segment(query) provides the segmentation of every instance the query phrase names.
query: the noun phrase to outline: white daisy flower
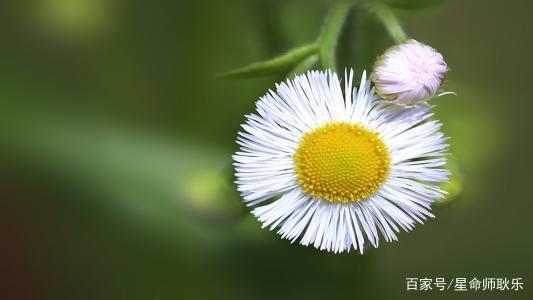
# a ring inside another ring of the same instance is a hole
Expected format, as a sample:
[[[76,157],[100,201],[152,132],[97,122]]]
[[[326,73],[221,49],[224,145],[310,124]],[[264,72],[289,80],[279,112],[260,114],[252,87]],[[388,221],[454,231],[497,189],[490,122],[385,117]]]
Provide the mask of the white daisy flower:
[[[434,217],[429,206],[445,193],[437,185],[447,179],[449,172],[444,169],[447,146],[438,121],[430,120],[429,106],[425,105],[409,108],[403,108],[375,96],[363,72],[360,89],[352,89],[353,71],[345,76],[344,93],[336,73],[312,71],[276,86],[277,92],[270,91],[256,103],[257,114],[249,114],[237,141],[241,149],[233,156],[237,179],[236,183],[247,205],[255,207],[252,212],[265,227],[276,228],[282,237],[306,246],[311,244],[318,249],[336,252],[359,250],[362,254],[368,242],[377,248],[381,236],[387,241],[397,240],[397,233],[402,229],[409,232],[417,223],[423,223],[427,217]]]

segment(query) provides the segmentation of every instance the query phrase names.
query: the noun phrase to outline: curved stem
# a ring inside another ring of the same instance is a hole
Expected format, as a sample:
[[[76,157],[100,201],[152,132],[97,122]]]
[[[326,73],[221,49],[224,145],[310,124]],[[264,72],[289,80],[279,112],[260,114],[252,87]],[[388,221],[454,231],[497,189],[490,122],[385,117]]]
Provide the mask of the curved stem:
[[[385,4],[376,1],[372,1],[366,4],[373,13],[374,12],[377,17],[383,24],[387,30],[389,34],[396,44],[404,43],[408,38],[405,32],[400,24],[398,20],[390,8],[390,7]]]
[[[340,1],[333,6],[329,12],[321,31],[321,33],[318,39],[317,43],[320,47],[319,52],[322,67],[331,69],[335,71],[336,67],[335,60],[335,52],[338,40],[342,27],[349,12],[353,4],[352,2],[346,1]]]

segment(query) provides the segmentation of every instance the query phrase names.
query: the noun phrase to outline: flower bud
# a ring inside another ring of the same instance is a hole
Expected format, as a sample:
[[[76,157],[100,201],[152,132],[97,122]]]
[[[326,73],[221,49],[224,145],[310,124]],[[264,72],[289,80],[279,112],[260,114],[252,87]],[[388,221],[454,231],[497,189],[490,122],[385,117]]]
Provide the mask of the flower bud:
[[[386,50],[384,54],[378,58],[374,66],[374,70],[371,76],[374,83],[377,94],[384,99],[389,100],[401,105],[412,106],[426,101],[432,98],[437,94],[444,76],[448,69],[442,55],[433,48],[415,40],[410,40],[402,44],[396,45]]]

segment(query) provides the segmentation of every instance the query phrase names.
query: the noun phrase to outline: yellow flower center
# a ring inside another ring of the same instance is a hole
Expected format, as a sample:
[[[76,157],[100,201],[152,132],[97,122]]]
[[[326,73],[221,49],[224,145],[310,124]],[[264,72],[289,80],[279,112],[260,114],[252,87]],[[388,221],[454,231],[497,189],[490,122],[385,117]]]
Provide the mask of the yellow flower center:
[[[337,122],[328,124],[305,134],[301,140],[294,157],[299,184],[303,187],[306,192],[317,198],[321,198],[328,201],[346,203],[350,201],[359,201],[365,199],[374,194],[387,178],[390,168],[390,155],[386,146],[380,138],[378,133],[370,130],[360,124],[351,124],[344,122]]]

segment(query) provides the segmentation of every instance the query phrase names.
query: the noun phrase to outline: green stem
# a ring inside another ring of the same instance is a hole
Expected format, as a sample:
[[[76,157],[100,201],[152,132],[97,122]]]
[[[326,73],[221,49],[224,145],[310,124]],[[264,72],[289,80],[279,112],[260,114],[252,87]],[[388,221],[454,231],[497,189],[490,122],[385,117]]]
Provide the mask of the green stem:
[[[351,8],[353,3],[346,1],[340,1],[332,7],[327,16],[317,43],[320,48],[319,53],[322,66],[329,69],[336,70],[335,51],[342,27]]]
[[[374,12],[377,17],[383,24],[387,30],[389,34],[396,44],[404,43],[408,38],[401,25],[389,6],[386,5],[377,1],[372,1],[367,4],[370,10]]]

